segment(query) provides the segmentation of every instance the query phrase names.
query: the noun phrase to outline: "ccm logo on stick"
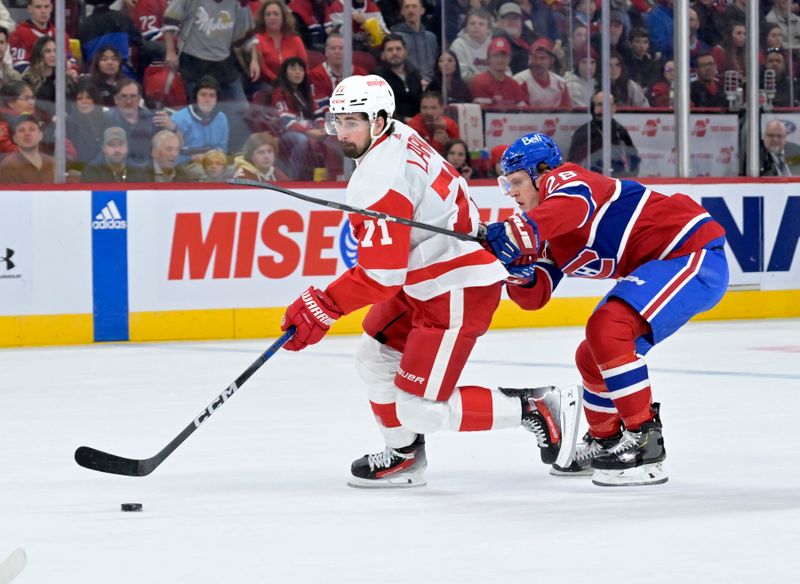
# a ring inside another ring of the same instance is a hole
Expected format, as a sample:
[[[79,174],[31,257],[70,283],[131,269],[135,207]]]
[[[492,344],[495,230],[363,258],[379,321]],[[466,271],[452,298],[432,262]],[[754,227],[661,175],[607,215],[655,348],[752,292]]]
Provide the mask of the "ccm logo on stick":
[[[237,390],[238,388],[235,382],[234,382],[211,404],[195,419],[194,423],[197,428],[209,417],[213,414],[215,410],[228,400]]]

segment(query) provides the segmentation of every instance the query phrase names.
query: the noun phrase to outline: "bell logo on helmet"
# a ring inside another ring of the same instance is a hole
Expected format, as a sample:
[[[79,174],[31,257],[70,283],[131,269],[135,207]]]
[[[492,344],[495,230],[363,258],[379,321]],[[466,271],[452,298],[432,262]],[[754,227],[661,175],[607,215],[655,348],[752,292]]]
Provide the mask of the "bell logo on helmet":
[[[550,137],[541,133],[531,133],[518,139],[507,148],[501,159],[501,167],[503,175],[507,176],[518,171],[526,171],[534,182],[539,176],[539,165],[544,164],[552,169],[562,165],[562,154],[556,142]]]
[[[542,142],[541,138],[537,133],[532,135],[524,136],[520,139],[524,145],[530,145]]]

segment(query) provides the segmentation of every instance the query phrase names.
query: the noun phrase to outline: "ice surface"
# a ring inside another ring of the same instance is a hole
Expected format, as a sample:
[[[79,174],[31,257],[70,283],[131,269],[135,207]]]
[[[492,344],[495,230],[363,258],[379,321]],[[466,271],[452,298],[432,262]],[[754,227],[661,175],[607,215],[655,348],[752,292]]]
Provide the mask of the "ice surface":
[[[800,320],[692,324],[654,350],[648,358],[656,399],[661,400],[670,482],[656,487],[602,489],[585,478],[552,478],[539,460],[534,437],[521,429],[489,433],[428,435],[428,487],[396,491],[366,491],[345,486],[351,460],[383,446],[352,362],[356,337],[331,337],[302,354],[278,353],[223,407],[149,477],[135,478],[106,475],[77,467],[72,458],[76,446],[88,445],[128,457],[152,457],[267,347],[270,341],[127,344],[0,350],[0,557],[23,546],[30,561],[18,584],[226,584],[370,582],[439,583],[755,583],[800,582],[800,457],[797,446],[798,394],[800,390]],[[492,332],[480,341],[461,380],[490,386],[576,383],[572,359],[581,328]],[[122,502],[143,502],[143,513],[121,513]]]

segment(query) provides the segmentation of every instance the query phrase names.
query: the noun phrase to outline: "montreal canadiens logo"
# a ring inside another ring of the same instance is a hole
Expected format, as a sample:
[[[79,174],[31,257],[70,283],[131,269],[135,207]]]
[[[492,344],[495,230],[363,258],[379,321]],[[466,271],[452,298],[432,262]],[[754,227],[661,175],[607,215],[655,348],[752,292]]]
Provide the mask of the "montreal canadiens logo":
[[[345,265],[348,269],[352,268],[357,262],[358,243],[355,237],[353,236],[350,221],[346,219],[342,226],[339,237],[339,249],[340,255]]]

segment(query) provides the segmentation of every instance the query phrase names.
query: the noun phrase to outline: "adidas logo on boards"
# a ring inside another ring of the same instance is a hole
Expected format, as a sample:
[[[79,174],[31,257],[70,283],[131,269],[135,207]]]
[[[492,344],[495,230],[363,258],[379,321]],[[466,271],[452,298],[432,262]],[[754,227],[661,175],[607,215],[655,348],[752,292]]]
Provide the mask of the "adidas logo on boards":
[[[122,217],[114,201],[110,200],[106,206],[96,216],[94,221],[92,221],[92,228],[97,230],[114,229],[127,229],[127,222]]]

